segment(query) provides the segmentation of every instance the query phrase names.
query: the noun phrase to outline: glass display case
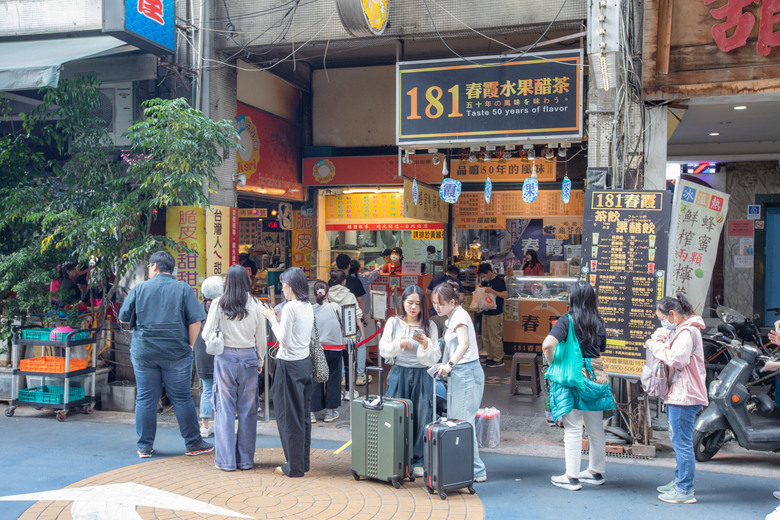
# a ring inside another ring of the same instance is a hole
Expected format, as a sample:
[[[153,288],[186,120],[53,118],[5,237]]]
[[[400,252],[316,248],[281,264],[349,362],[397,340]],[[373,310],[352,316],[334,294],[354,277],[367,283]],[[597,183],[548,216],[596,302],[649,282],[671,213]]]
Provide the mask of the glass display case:
[[[528,300],[546,300],[563,301],[567,302],[570,289],[579,279],[575,277],[555,277],[543,276],[533,277],[529,276],[511,277],[507,276],[505,279],[507,287],[509,299]]]

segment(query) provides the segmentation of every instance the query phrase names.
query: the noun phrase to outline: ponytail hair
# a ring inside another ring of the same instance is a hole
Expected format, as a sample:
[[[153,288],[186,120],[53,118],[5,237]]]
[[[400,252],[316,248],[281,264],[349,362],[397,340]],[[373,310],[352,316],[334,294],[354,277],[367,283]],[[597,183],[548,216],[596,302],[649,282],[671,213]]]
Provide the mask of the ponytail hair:
[[[313,285],[313,290],[315,298],[317,304],[322,305],[327,297],[329,290],[328,285],[324,282],[318,279]]]
[[[441,301],[446,303],[455,300],[453,301],[457,302],[459,298],[457,290],[452,284],[446,283],[441,283],[435,286],[432,292],[432,298],[435,297],[439,298]]]
[[[346,279],[346,275],[343,271],[339,270],[333,270],[330,272],[328,285],[331,287],[338,285],[342,285]]]
[[[686,316],[693,314],[693,307],[687,299],[682,293],[679,293],[674,297],[667,296],[658,301],[657,308],[660,312],[666,315],[671,311],[673,311],[681,315]]]

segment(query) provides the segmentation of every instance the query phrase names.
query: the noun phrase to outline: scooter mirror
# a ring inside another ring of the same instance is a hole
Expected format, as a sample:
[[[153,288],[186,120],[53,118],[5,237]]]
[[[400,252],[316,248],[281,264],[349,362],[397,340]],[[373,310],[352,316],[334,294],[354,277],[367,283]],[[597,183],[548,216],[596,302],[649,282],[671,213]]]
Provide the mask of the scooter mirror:
[[[722,324],[718,325],[718,331],[724,334],[728,334],[733,337],[736,337],[736,331],[735,327],[729,324]]]

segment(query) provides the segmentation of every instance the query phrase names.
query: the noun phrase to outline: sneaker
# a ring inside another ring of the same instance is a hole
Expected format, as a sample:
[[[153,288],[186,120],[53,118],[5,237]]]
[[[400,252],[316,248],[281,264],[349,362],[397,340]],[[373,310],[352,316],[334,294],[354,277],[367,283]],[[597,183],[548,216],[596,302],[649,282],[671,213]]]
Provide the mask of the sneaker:
[[[137,451],[139,458],[143,459],[146,458],[151,458],[154,452],[155,451],[151,448],[141,448],[137,450]]]
[[[313,412],[310,414],[311,418],[311,423],[316,423],[317,421],[315,414]]]
[[[342,392],[342,400],[346,401],[350,401],[349,390],[346,390]],[[359,397],[359,394],[357,390],[354,390],[354,397],[355,399]]]
[[[674,489],[676,485],[676,481],[672,479],[672,481],[665,485],[664,485],[657,487],[657,489],[658,493],[663,494],[669,493],[670,491]]]
[[[765,518],[765,520],[780,520],[780,506],[778,506],[774,511],[768,514]]]
[[[200,433],[202,438],[207,438],[214,434],[213,424],[210,424],[208,428],[202,427],[200,429]]]
[[[185,455],[189,456],[193,456],[200,455],[206,453],[212,452],[214,449],[213,445],[202,441],[202,442],[195,446],[187,449]]]
[[[474,482],[479,483],[485,482],[487,481],[487,477],[486,475],[482,475],[474,478]]]
[[[693,491],[688,494],[684,493],[675,487],[675,488],[666,493],[659,495],[659,500],[669,503],[682,503],[687,504],[696,503],[696,499]]]
[[[337,419],[338,419],[339,415],[338,411],[334,409],[327,409],[325,414],[324,421],[325,422],[331,422]]]
[[[773,492],[773,495],[775,498],[780,500],[780,490],[777,490]]]
[[[576,478],[570,478],[565,474],[557,476],[551,477],[551,483],[556,486],[565,489],[573,491],[580,490],[582,487],[578,479]]]
[[[588,470],[583,470],[579,475],[578,480],[582,483],[586,483],[592,485],[603,485],[605,482],[603,475],[599,473],[592,473]]]
[[[487,360],[484,364],[486,367],[491,368],[504,366],[504,362],[503,359],[499,361],[489,360]]]
[[[412,475],[416,478],[423,478],[424,476],[424,468],[421,466],[414,466],[413,469]]]

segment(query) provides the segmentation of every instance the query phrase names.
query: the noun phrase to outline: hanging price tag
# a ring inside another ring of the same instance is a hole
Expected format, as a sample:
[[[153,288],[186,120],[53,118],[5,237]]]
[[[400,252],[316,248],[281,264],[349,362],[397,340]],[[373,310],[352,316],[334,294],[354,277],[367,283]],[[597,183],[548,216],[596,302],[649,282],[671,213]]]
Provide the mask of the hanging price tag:
[[[529,203],[534,202],[537,198],[539,190],[538,184],[538,180],[535,178],[528,178],[523,181],[522,197],[524,202]]]
[[[563,181],[562,186],[562,199],[565,204],[569,204],[571,193],[571,188],[572,184],[570,179],[566,175]]]

